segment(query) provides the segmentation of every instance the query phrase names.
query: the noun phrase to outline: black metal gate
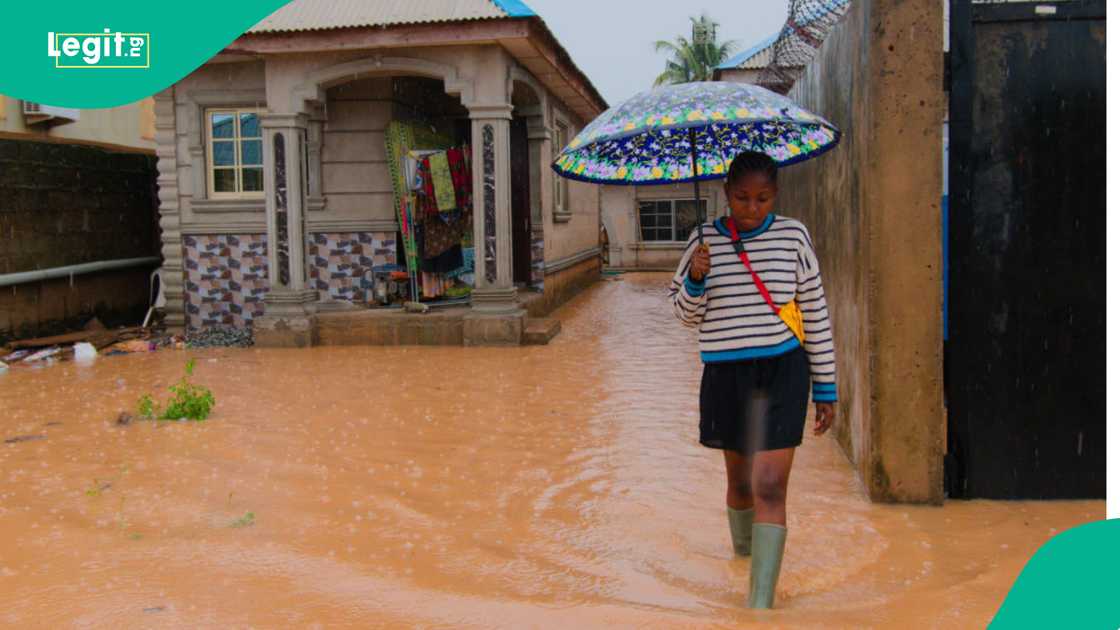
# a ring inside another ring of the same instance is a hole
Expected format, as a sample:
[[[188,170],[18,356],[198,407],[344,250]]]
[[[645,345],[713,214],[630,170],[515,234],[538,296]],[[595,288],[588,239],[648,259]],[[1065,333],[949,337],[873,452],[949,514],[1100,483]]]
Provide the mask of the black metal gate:
[[[983,3],[952,0],[950,33],[949,332],[946,361],[948,424],[947,489],[951,497],[1022,498],[1104,498],[1105,482],[1105,0]]]

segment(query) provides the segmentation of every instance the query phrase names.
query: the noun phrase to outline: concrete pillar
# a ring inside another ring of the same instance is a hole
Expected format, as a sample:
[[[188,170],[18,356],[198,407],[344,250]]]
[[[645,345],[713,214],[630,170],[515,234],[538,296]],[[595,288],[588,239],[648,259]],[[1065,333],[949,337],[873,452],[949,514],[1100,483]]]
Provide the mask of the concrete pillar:
[[[531,233],[532,243],[533,284],[543,286],[544,274],[544,263],[543,246],[538,250],[537,243],[544,240],[544,209],[543,190],[551,185],[551,168],[550,141],[551,135],[544,116],[545,106],[537,105],[535,114],[528,117],[528,131],[530,170],[530,197],[532,229]]]
[[[464,324],[465,345],[518,345],[524,325],[525,313],[520,307],[513,282],[512,253],[510,152],[510,122],[512,118],[512,104],[469,105],[472,124],[472,157],[475,261],[475,286],[472,296],[472,314]]]
[[[922,0],[853,2],[846,17],[830,34],[789,94],[792,99],[836,124],[845,134],[837,148],[824,156],[781,170],[779,208],[806,223],[815,242],[830,309],[836,350],[839,399],[834,434],[855,465],[873,501],[939,503],[944,499],[943,462],[945,443],[941,311],[941,129],[943,114],[943,28],[941,4]]]
[[[315,343],[315,303],[318,297],[317,291],[308,288],[308,275],[306,258],[305,201],[305,182],[303,153],[306,140],[307,117],[303,114],[269,114],[261,115],[264,152],[264,181],[268,238],[270,290],[265,299],[265,315],[254,320],[254,336],[256,345],[278,347],[306,347]]]
[[[160,276],[166,298],[164,323],[170,331],[182,332],[186,329],[184,272],[179,181],[176,135],[175,87],[171,86],[154,95],[155,107],[155,121],[157,145],[158,193],[161,236],[161,251],[164,260],[160,270]]]

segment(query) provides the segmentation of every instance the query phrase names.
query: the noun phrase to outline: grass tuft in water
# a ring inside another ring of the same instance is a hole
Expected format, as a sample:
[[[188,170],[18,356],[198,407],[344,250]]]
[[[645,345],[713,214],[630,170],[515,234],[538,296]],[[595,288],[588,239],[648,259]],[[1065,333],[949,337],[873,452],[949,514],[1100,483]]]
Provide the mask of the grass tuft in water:
[[[247,512],[245,515],[231,523],[229,527],[236,528],[241,528],[251,526],[255,524],[255,516],[253,512]]]
[[[189,378],[193,375],[196,360],[192,359],[186,363],[184,377],[177,383],[168,388],[172,395],[165,408],[161,408],[151,395],[146,394],[138,400],[138,415],[145,419],[177,420],[184,419],[196,421],[205,420],[209,415],[215,403],[214,396],[208,388],[189,382]]]

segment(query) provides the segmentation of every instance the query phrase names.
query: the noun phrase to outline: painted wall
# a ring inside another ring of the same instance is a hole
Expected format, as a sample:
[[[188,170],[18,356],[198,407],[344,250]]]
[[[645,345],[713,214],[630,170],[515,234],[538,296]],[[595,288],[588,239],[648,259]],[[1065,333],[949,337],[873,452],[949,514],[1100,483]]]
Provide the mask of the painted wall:
[[[944,112],[942,85],[942,6],[922,0],[854,2],[846,19],[832,32],[789,96],[839,126],[845,134],[839,147],[824,156],[781,171],[781,211],[802,220],[809,228],[819,256],[834,329],[840,392],[836,436],[859,472],[873,500],[940,503],[943,499],[943,460],[945,440],[941,330],[941,123]]]
[[[568,188],[569,207],[567,215],[557,215],[553,187],[550,183],[542,188],[545,269],[550,272],[558,262],[582,254],[598,247],[601,220],[600,211],[601,186],[567,180],[561,183]],[[558,120],[568,122],[572,138],[581,131],[586,121],[582,121],[553,98],[551,104],[550,126],[554,126]],[[542,169],[547,173],[546,182],[550,182],[552,178],[560,178],[550,168],[552,160],[563,147],[557,147],[549,140],[544,142],[546,154],[542,162]]]
[[[41,123],[27,126],[22,110],[23,102],[18,99],[0,95],[0,132],[24,135],[41,138],[46,137],[69,140],[94,142],[141,149],[155,150],[154,103],[151,97],[138,102],[114,108],[80,110],[78,121],[62,124]]]
[[[639,214],[639,205],[642,201],[651,200],[681,199],[690,200],[695,197],[693,184],[674,184],[662,186],[603,186],[603,209],[604,223],[610,243],[609,266],[618,269],[675,269],[684,251],[685,242],[643,242],[641,238]],[[708,202],[708,221],[725,214],[726,201],[721,181],[701,183],[701,197]]]

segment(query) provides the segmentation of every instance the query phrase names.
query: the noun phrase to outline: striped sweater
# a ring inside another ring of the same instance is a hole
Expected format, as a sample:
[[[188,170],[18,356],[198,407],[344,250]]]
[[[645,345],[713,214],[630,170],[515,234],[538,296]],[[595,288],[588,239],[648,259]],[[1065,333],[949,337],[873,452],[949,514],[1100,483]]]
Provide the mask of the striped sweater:
[[[700,355],[704,363],[737,361],[777,356],[795,349],[799,341],[761,296],[748,271],[734,250],[729,233],[721,219],[701,226],[710,249],[711,271],[699,284],[689,277],[691,257],[698,243],[697,230],[693,230],[669,291],[676,317],[689,327],[699,327]],[[835,357],[830,322],[818,263],[807,229],[797,220],[772,214],[755,230],[740,233],[740,238],[753,268],[779,307],[795,298],[803,313],[806,337],[805,346],[810,366],[814,402],[833,402],[837,400]]]

